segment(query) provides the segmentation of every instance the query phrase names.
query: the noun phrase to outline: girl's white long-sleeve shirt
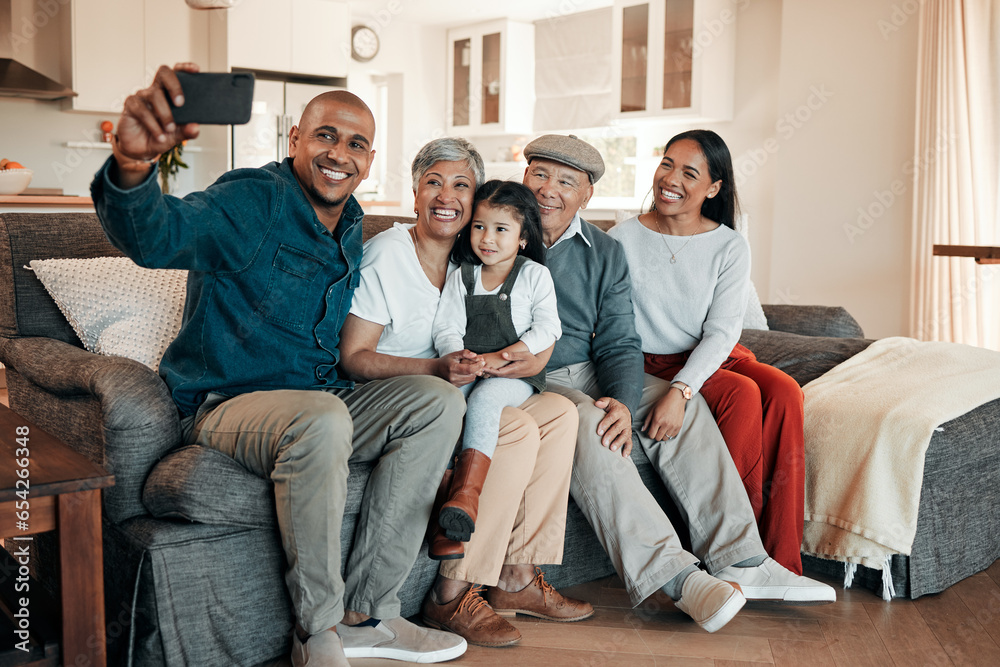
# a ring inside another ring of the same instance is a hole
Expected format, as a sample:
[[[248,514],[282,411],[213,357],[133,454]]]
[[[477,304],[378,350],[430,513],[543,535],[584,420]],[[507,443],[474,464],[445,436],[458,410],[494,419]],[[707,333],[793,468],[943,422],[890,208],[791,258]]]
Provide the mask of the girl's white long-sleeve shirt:
[[[529,259],[522,267],[510,292],[512,322],[521,342],[525,344],[532,354],[537,354],[552,345],[561,335],[561,327],[557,307],[555,291],[551,275],[547,268]],[[448,278],[441,295],[433,325],[434,344],[439,356],[465,349],[464,340],[467,322],[465,300],[467,294],[460,270],[455,270]],[[482,265],[477,265],[474,270],[474,295],[497,294],[502,286],[490,291],[484,290],[481,279]],[[491,350],[471,350],[477,353],[493,352]]]

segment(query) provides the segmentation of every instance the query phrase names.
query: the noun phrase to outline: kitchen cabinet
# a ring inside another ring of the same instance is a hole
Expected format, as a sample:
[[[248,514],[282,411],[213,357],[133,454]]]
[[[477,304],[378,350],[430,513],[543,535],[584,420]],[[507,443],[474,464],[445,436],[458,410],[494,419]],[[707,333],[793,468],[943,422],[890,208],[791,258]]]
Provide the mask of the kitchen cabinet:
[[[208,12],[195,11],[182,3],[165,3],[160,0],[73,0],[71,21],[73,89],[79,94],[71,100],[74,110],[120,113],[126,96],[150,83],[160,65],[188,61],[206,65],[208,57]]]
[[[144,48],[144,4],[133,0],[74,0],[71,5],[72,63],[72,88],[78,95],[72,99],[72,109],[91,111],[120,112],[126,96],[143,86],[145,70]]]
[[[448,30],[447,45],[447,110],[449,133],[476,136],[502,134],[529,134],[533,132],[534,94],[534,25],[508,20],[498,20]]]
[[[620,119],[663,118],[691,121],[724,121],[732,119],[735,64],[736,18],[737,6],[730,0],[615,0],[613,12],[614,92]]]
[[[349,65],[351,29],[349,5],[335,0],[243,0],[234,7],[226,10],[213,25],[212,43],[213,61],[224,62],[223,69],[239,68],[320,77],[346,77]]]

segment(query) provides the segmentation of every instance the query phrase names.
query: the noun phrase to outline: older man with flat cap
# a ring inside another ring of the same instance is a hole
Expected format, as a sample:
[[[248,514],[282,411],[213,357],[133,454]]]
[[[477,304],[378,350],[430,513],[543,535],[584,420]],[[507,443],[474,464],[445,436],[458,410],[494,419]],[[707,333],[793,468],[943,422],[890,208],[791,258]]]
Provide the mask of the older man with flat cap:
[[[548,390],[564,394],[578,405],[580,422],[570,493],[590,522],[636,605],[660,588],[703,628],[711,633],[727,624],[749,598],[802,603],[832,602],[836,595],[831,587],[790,573],[768,557],[759,536],[751,506],[713,416],[703,398],[696,394],[687,401],[683,425],[678,435],[663,441],[651,440],[641,429],[645,417],[656,401],[672,388],[668,383],[644,373],[640,339],[635,330],[628,265],[619,243],[579,216],[593,195],[594,185],[604,173],[604,163],[598,150],[574,136],[541,135],[523,150],[528,162],[523,181],[534,193],[541,208],[547,265],[554,279],[563,332],[547,367]],[[634,434],[688,522],[694,555],[684,550],[668,518],[644,485],[630,457]],[[709,572],[697,568],[699,560]]]

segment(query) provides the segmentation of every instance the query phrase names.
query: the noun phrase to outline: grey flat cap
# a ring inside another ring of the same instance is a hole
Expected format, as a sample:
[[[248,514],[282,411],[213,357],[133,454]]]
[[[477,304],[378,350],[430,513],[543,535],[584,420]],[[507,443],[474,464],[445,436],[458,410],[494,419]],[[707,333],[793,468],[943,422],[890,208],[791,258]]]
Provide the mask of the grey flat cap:
[[[574,135],[561,135],[547,134],[539,137],[527,144],[523,150],[523,154],[529,163],[534,158],[540,158],[547,159],[562,163],[587,173],[592,184],[596,183],[604,174],[605,166],[601,155],[597,149]]]

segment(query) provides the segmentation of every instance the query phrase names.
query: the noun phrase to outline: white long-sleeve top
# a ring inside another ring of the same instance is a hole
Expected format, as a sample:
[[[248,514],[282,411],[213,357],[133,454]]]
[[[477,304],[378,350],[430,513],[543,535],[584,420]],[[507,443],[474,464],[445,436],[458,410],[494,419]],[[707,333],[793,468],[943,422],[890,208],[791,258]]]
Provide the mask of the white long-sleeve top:
[[[523,265],[510,293],[512,323],[520,339],[532,354],[537,354],[552,345],[561,335],[561,328],[552,278],[547,268],[528,259]],[[467,322],[465,299],[467,294],[460,270],[456,270],[448,278],[444,287],[434,320],[433,329],[434,344],[439,356],[465,349],[464,340]],[[474,295],[497,294],[503,285],[489,291],[484,289],[481,281],[482,265],[474,267]],[[472,350],[477,353],[495,352],[493,350]]]
[[[667,236],[666,241],[676,258],[676,263],[669,263],[670,254],[660,234],[643,226],[636,216],[612,228],[608,233],[620,242],[624,249],[632,279],[632,297],[636,313],[636,327],[645,353],[670,354],[693,351],[684,367],[674,378],[697,391],[729,356],[740,337],[750,282],[750,248],[740,234],[723,225],[711,231],[687,237]]]

